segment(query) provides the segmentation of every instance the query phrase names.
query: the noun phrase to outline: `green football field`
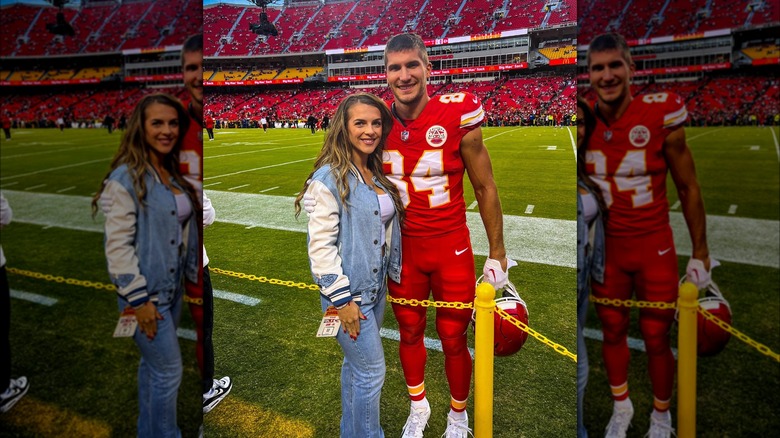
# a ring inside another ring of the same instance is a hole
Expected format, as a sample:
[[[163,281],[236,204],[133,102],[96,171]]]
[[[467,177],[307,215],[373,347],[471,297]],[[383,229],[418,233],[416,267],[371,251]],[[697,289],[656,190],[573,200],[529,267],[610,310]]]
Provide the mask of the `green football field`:
[[[115,294],[80,281],[108,283],[102,247],[102,222],[90,218],[89,203],[120,140],[102,130],[14,130],[12,142],[0,141],[0,186],[14,211],[14,222],[2,230],[2,243],[11,271],[13,376],[27,375],[31,382],[30,392],[11,412],[0,416],[0,436],[133,436],[137,406],[135,384],[138,353],[131,341],[110,337],[117,318]],[[306,253],[306,215],[295,221],[292,204],[312,166],[324,136],[304,130],[216,130],[216,141],[205,142],[205,188],[217,211],[217,222],[204,232],[212,268],[260,277],[259,281],[214,272],[216,373],[233,377],[235,388],[220,406],[205,416],[207,436],[336,436],[340,412],[338,380],[341,352],[334,340],[314,337],[321,316],[317,291],[286,286],[286,281],[312,284]],[[733,308],[735,327],[778,353],[780,347],[780,192],[778,132],[765,128],[696,128],[687,130],[707,208],[711,254],[723,263],[713,275]],[[575,219],[573,130],[550,128],[484,128],[484,138],[491,155],[503,206],[507,250],[521,264],[510,273],[529,308],[531,327],[570,350],[575,350]],[[494,435],[498,437],[574,436],[576,364],[531,337],[518,355],[496,359],[495,378]],[[735,338],[721,355],[699,361],[698,426],[699,436],[767,436],[780,425],[775,413],[780,405],[780,368],[776,362]],[[398,435],[408,413],[408,401],[393,336],[397,326],[389,309],[384,324],[387,376],[382,397],[382,423],[388,436]],[[191,332],[183,329],[181,346],[185,361],[185,378],[180,397],[179,422],[186,436],[193,436],[200,424],[198,378]],[[592,435],[600,435],[612,411],[597,340],[588,340],[592,373],[587,395],[586,419]],[[431,435],[443,433],[448,401],[442,354],[436,348],[434,327],[428,324],[429,354],[426,381],[433,412],[428,431]],[[633,351],[630,379],[636,414],[630,437],[646,433],[651,397],[643,353]],[[481,269],[487,248],[472,191],[465,189],[477,269]],[[681,269],[685,266],[690,247],[673,188],[669,193]],[[591,312],[587,327],[599,331],[595,313]],[[72,284],[56,282],[58,276],[80,280]],[[193,327],[185,310],[182,327]],[[469,400],[469,412],[473,424],[473,400]]]
[[[317,291],[284,286],[271,279],[312,283],[306,250],[306,215],[294,219],[293,200],[311,170],[324,137],[320,131],[313,135],[306,129],[218,130],[214,141],[205,141],[204,186],[217,211],[217,223],[206,229],[204,237],[212,268],[264,277],[271,281],[259,282],[222,274],[211,274],[216,294],[240,294],[232,300],[217,300],[215,339],[218,374],[227,374],[235,379],[234,389],[224,405],[205,417],[209,436],[337,436],[340,413],[339,382],[341,351],[334,340],[315,338],[321,315]],[[485,128],[483,132],[492,160],[505,215],[505,236],[510,256],[522,262],[510,275],[529,307],[531,327],[574,352],[576,315],[575,240],[574,155],[571,132],[567,129]],[[574,430],[576,363],[531,338],[518,355],[495,360],[495,436],[565,436]],[[383,331],[387,374],[382,396],[382,424],[388,436],[398,436],[409,412],[409,403],[398,356],[397,325],[388,306]],[[445,432],[449,395],[433,320],[433,310],[429,310],[426,386],[433,411],[428,430],[433,435]],[[471,187],[465,188],[469,222],[479,271],[483,265],[488,248]],[[474,419],[473,404],[470,400],[469,415]]]

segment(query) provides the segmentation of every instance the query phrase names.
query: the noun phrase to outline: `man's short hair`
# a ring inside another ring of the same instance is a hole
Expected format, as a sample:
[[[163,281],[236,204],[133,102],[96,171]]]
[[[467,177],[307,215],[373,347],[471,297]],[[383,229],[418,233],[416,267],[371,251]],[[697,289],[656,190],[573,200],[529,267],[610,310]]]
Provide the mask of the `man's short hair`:
[[[388,40],[384,52],[384,62],[387,67],[387,54],[397,52],[412,50],[417,50],[424,65],[428,65],[429,63],[428,53],[423,40],[418,35],[411,33],[406,33],[402,34],[397,34]]]
[[[181,50],[182,56],[181,55],[182,65],[184,62],[184,53],[191,52],[203,52],[203,34],[195,34],[187,38],[183,45]]]
[[[587,53],[587,61],[588,67],[590,67],[591,53],[612,50],[619,50],[621,53],[625,61],[630,65],[633,63],[629,47],[623,36],[617,33],[606,33],[597,36],[591,41]]]

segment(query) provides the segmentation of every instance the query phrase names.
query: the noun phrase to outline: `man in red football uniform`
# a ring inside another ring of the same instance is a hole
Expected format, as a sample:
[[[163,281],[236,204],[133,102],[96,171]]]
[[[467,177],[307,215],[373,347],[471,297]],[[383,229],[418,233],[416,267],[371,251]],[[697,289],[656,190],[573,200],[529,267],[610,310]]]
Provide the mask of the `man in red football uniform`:
[[[415,34],[400,34],[391,38],[386,45],[384,58],[388,85],[394,96],[391,108],[396,119],[388,140],[384,157],[386,173],[399,189],[407,211],[402,234],[402,270],[400,283],[388,282],[392,297],[426,300],[431,292],[436,301],[472,302],[474,298],[475,266],[466,220],[466,208],[463,193],[463,173],[467,171],[474,190],[489,242],[489,257],[484,267],[485,279],[498,288],[506,285],[508,269],[517,263],[507,259],[504,245],[502,212],[489,155],[484,145],[480,126],[485,118],[479,98],[468,92],[429,97],[426,88],[431,69],[424,42]],[[466,344],[466,332],[471,316],[471,310],[437,308],[436,326],[445,356],[445,369],[451,393],[451,409],[448,415],[446,437],[466,437],[469,432],[466,405],[470,387],[472,360]],[[411,412],[403,431],[403,437],[421,437],[431,411],[425,395],[424,376],[426,349],[423,343],[426,324],[426,307],[392,304],[400,332],[400,357],[411,400]]]
[[[598,97],[594,108],[598,123],[590,139],[586,156],[588,172],[601,188],[608,211],[606,227],[606,257],[604,282],[592,284],[593,295],[600,298],[630,299],[634,291],[638,300],[674,303],[678,295],[678,271],[665,184],[668,170],[674,181],[692,242],[693,254],[687,269],[688,278],[702,288],[709,283],[711,263],[706,238],[705,211],[692,157],[686,142],[683,125],[688,115],[682,98],[672,93],[660,93],[631,97],[630,81],[635,69],[628,46],[621,35],[605,34],[597,37],[590,44],[587,56],[590,82]],[[649,437],[669,437],[673,431],[669,409],[673,386],[675,361],[671,351],[669,330],[674,318],[674,309],[640,309],[639,324],[648,355],[648,366],[654,396]],[[627,378],[629,355],[627,336],[630,308],[621,306],[595,305],[604,333],[603,356],[614,403],[613,415],[607,429],[607,437],[624,437],[633,415],[633,407],[629,398]]]
[[[190,97],[187,107],[191,120],[190,126],[185,135],[180,154],[180,164],[183,176],[202,194],[203,118],[203,43],[202,34],[190,36],[182,47],[181,59],[184,83]],[[198,284],[186,283],[186,297],[196,328],[197,337],[196,352],[202,380],[204,414],[208,412],[225,397],[232,387],[229,376],[214,380],[214,355],[212,339],[213,323],[213,293],[207,264],[203,265]],[[204,222],[213,221],[213,209],[210,202],[204,202],[203,209]],[[205,247],[203,247],[203,261],[207,263]]]

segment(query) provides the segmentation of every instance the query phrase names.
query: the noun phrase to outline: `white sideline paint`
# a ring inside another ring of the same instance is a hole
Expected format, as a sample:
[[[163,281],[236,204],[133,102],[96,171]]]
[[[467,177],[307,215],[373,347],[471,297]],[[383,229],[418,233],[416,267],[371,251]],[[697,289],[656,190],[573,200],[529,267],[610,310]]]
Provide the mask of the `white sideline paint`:
[[[778,158],[779,163],[780,161],[780,144],[778,143],[778,139],[776,133],[775,135],[775,131],[774,127],[769,127],[770,131],[772,135],[773,139],[775,145]]]
[[[384,328],[380,328],[380,336],[384,338],[396,341],[400,341],[400,334],[397,330],[393,329]],[[424,344],[427,349],[434,350],[441,352],[443,351],[441,342],[437,339],[432,339],[424,336]],[[468,348],[468,349],[471,354],[473,358],[474,355],[474,349]]]
[[[213,292],[214,297],[250,306],[254,306],[258,305],[261,301],[260,299],[236,293],[220,290],[214,289]]]
[[[572,146],[575,159],[575,163],[577,160],[577,149],[576,142],[572,133],[572,131],[571,127],[567,127],[567,131],[569,135]]]
[[[509,257],[517,260],[572,268],[576,267],[576,221],[504,215],[504,235]],[[256,194],[206,190],[208,195],[217,210],[217,222],[298,232],[306,232],[307,218],[303,213],[296,222],[293,208],[294,198]],[[467,212],[467,220],[469,225],[474,252],[484,256],[488,255],[487,237],[478,212]]]
[[[177,328],[177,336],[180,338],[195,341],[197,340],[197,335],[196,331],[191,329]]]
[[[583,331],[584,337],[592,339],[603,342],[603,334],[601,330],[586,327]],[[628,348],[644,352],[646,351],[644,342],[642,339],[638,339],[629,337],[628,340]],[[672,353],[676,360],[677,357],[677,349],[672,347]]]
[[[58,302],[57,299],[33,293],[11,289],[10,292],[10,296],[13,298],[19,299],[47,306],[51,306]]]
[[[707,215],[707,231],[710,255],[718,260],[780,269],[780,221],[723,216]],[[504,230],[508,256],[516,260],[568,267],[576,267],[576,221],[505,215]],[[14,222],[92,232],[103,233],[103,216],[99,212],[94,221],[91,217],[91,197],[4,190],[4,194],[14,211]],[[217,211],[217,222],[305,233],[308,219],[303,214],[296,222],[293,211],[293,197],[206,190]],[[690,240],[682,213],[672,211],[670,218],[678,254],[684,256],[691,254]],[[487,255],[487,240],[478,212],[467,212],[467,219],[471,232],[475,254]]]

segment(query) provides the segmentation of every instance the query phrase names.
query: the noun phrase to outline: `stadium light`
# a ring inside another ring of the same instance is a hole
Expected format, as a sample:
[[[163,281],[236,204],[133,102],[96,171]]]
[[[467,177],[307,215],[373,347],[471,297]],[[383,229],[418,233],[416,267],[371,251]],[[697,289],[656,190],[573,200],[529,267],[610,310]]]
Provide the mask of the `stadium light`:
[[[59,8],[59,11],[56,16],[56,23],[47,23],[46,27],[49,32],[56,35],[71,36],[71,37],[75,35],[75,31],[65,18],[63,11],[63,8],[65,4],[69,3],[69,0],[51,0],[52,5]]]
[[[278,31],[274,25],[269,21],[266,9],[266,5],[273,1],[268,0],[247,0],[263,9],[260,14],[260,23],[250,23],[250,30],[258,35],[271,36],[278,36]]]

